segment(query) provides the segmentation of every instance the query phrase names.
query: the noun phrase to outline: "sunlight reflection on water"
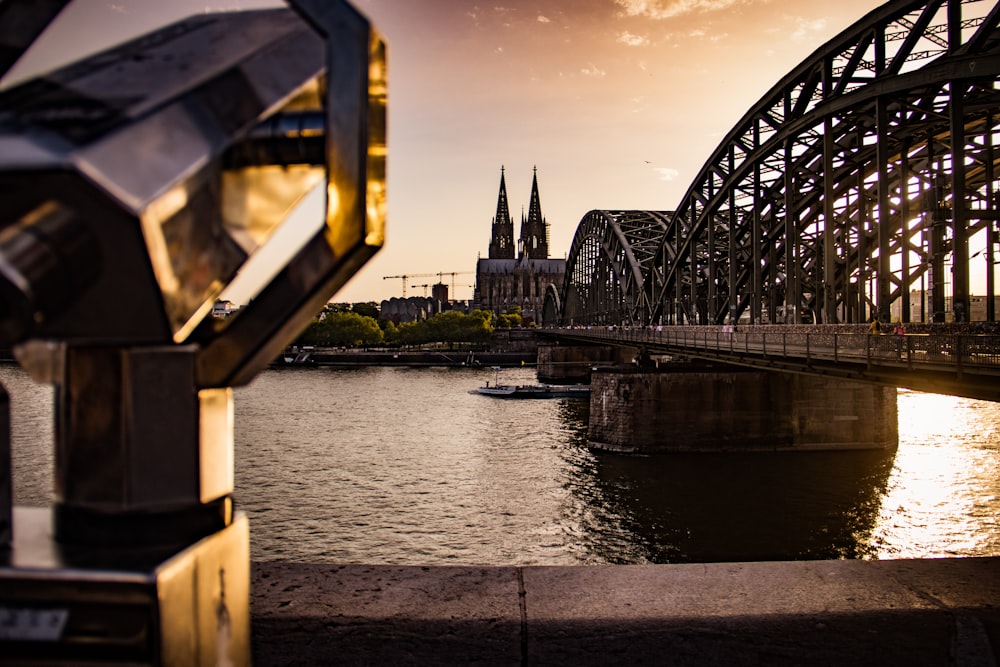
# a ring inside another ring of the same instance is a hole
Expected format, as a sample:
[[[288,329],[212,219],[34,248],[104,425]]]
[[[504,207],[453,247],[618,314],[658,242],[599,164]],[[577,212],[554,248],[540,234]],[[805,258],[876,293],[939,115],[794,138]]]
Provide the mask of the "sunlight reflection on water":
[[[881,511],[876,537],[879,558],[941,557],[961,555],[995,555],[1000,552],[1000,529],[997,518],[1000,507],[1000,477],[997,466],[1000,449],[1000,404],[961,398],[900,390],[898,401],[900,446]]]

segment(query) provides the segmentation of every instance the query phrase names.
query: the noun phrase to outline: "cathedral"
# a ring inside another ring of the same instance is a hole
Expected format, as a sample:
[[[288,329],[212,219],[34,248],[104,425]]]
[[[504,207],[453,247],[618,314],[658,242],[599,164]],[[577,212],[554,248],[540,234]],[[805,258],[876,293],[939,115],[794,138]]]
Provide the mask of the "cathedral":
[[[505,314],[515,307],[520,307],[524,323],[540,322],[546,291],[550,284],[561,290],[566,268],[566,259],[549,259],[549,226],[542,214],[538,189],[537,168],[533,169],[533,179],[527,217],[522,211],[520,233],[516,248],[514,241],[514,225],[509,210],[504,170],[502,166],[496,214],[492,222],[492,234],[489,246],[489,257],[478,259],[473,307],[491,311],[496,315]]]

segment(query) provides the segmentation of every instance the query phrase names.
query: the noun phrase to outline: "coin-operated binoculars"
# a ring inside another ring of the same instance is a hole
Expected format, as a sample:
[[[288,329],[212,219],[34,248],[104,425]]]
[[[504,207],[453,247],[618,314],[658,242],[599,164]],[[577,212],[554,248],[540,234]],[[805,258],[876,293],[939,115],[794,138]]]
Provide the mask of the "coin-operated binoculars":
[[[248,382],[285,348],[330,298],[382,244],[385,182],[385,46],[366,20],[342,0],[290,0],[290,8],[198,15],[1,92],[0,104],[0,343],[13,344],[18,361],[34,379],[55,385],[55,507],[40,509],[0,507],[0,527],[13,525],[13,537],[0,547],[0,662],[204,665],[249,663],[249,553],[247,520],[233,509],[233,387]],[[325,187],[323,212],[279,265],[257,276],[253,261],[302,221],[290,211],[315,187]],[[211,316],[219,294],[238,279],[254,295],[247,306],[223,322]]]

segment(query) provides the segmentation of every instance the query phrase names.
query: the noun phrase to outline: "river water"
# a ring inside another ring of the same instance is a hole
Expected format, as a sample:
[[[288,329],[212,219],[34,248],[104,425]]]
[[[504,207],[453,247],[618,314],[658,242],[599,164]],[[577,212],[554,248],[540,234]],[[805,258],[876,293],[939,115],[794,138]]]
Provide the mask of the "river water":
[[[896,452],[733,453],[638,457],[590,452],[586,445],[588,401],[576,399],[504,401],[467,393],[494,376],[489,369],[367,368],[270,369],[236,393],[236,501],[251,518],[251,547],[254,560],[415,564],[481,564],[498,565],[702,562],[836,558],[876,559],[1000,555],[1000,404],[904,391],[898,395],[900,443]],[[44,505],[52,501],[51,390],[32,384],[16,366],[0,366],[0,381],[9,389],[13,408],[15,499],[21,505]],[[505,383],[534,383],[533,369],[505,370]]]

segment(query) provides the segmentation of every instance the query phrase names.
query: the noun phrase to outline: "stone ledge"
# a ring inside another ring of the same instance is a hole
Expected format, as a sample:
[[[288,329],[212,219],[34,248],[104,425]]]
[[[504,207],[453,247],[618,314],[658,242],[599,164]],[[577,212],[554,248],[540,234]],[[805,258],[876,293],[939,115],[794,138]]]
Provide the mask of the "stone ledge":
[[[571,567],[442,567],[255,563],[252,572],[253,649],[255,666],[336,664],[351,665],[481,664],[485,665],[552,664],[793,665],[995,665],[1000,649],[1000,558],[892,561],[827,561]]]

